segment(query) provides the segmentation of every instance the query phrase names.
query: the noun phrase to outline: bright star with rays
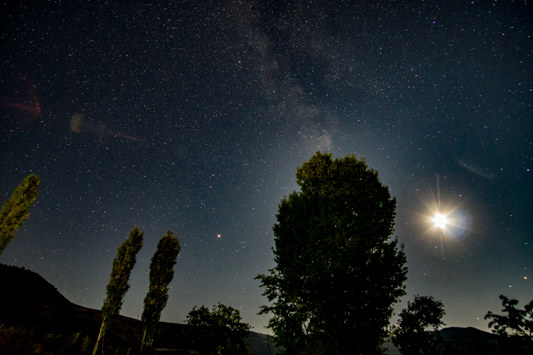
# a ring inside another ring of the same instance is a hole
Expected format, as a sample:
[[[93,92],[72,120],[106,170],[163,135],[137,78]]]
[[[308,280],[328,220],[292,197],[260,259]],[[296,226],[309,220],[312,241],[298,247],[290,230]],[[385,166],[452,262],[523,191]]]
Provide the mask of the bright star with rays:
[[[422,234],[431,233],[440,238],[443,243],[445,239],[462,240],[468,236],[472,226],[472,219],[469,213],[458,204],[452,203],[452,199],[447,197],[443,204],[440,197],[441,194],[438,175],[437,176],[437,193],[436,199],[428,200],[422,200],[427,209],[427,213],[417,213],[421,217],[420,222],[426,224],[429,228]]]
[[[434,224],[435,227],[442,229],[446,228],[446,227],[448,224],[448,219],[446,215],[439,213],[437,213],[433,218],[432,220]]]

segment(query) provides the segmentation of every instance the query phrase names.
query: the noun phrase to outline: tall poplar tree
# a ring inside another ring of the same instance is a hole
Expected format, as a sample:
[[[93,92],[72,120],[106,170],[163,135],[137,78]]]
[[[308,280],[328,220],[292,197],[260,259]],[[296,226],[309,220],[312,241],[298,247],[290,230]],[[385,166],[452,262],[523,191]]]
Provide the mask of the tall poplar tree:
[[[405,293],[403,284],[406,279],[406,256],[395,240],[390,238],[393,230],[396,201],[390,196],[388,188],[379,181],[377,172],[368,168],[364,160],[358,160],[353,156],[333,160],[331,155],[317,152],[310,160],[297,169],[296,178],[302,192],[295,192],[281,201],[274,230],[275,239],[274,258],[276,265],[269,274],[257,276],[271,305],[262,307],[261,314],[270,312],[274,315],[269,324],[281,349],[279,354],[380,354],[389,321],[393,311],[393,305]]]
[[[114,260],[109,282],[106,288],[106,296],[102,308],[102,323],[98,337],[92,354],[95,355],[101,340],[112,325],[113,321],[120,311],[126,293],[130,286],[128,282],[131,272],[135,265],[136,261],[136,256],[143,244],[143,234],[138,227],[134,227],[127,238],[118,249],[117,254]]]
[[[142,314],[141,351],[146,347],[152,346],[156,326],[160,319],[162,311],[165,307],[168,299],[168,284],[172,281],[174,274],[173,266],[176,264],[178,255],[181,249],[180,243],[178,238],[173,236],[173,232],[169,230],[165,236],[161,238],[158,244],[157,249],[151,261],[149,279],[150,279],[149,290],[144,300],[144,309]]]
[[[0,212],[0,256],[9,243],[13,240],[16,235],[16,231],[23,223],[29,215],[29,208],[36,199],[40,182],[40,178],[36,174],[31,174],[25,178],[12,194],[11,198],[6,201]]]

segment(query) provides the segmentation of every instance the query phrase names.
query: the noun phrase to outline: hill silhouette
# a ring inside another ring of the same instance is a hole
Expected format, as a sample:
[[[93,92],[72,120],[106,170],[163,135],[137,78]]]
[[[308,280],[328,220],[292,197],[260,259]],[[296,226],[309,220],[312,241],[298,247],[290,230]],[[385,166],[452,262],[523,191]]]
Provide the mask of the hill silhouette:
[[[57,289],[38,274],[26,269],[0,264],[0,278],[3,284],[3,292],[0,292],[0,323],[6,328],[13,328],[29,337],[26,341],[39,343],[44,338],[57,338],[57,342],[64,341],[72,334],[79,334],[80,338],[87,337],[94,341],[102,321],[100,311],[76,305],[63,296]],[[136,338],[138,331],[138,321],[127,317],[119,316],[113,326],[115,331],[111,332],[106,339],[110,345],[127,349],[132,340]]]
[[[19,337],[25,337],[23,341],[27,347],[25,353],[56,354],[69,354],[90,352],[98,334],[102,319],[100,311],[74,304],[62,295],[57,289],[38,274],[27,269],[0,264],[0,278],[3,286],[0,295],[0,354],[10,354],[5,338],[11,336],[11,345]],[[495,335],[475,328],[448,327],[440,330],[447,348],[455,354],[497,354],[497,339]],[[117,350],[121,354],[136,346],[141,324],[139,320],[119,315],[105,339],[106,350]],[[182,344],[188,344],[186,337],[188,326],[183,324],[160,322],[154,340],[154,348],[177,349]],[[251,345],[250,351],[251,355],[275,354],[273,337],[255,332],[250,332],[250,338],[244,340]],[[391,343],[387,343],[388,355],[401,354]],[[165,354],[189,354],[188,350],[180,352],[165,352]],[[82,351],[83,346],[87,347],[88,351]],[[64,344],[69,342],[73,343],[66,347]],[[15,354],[20,352],[10,352]]]
[[[441,334],[448,350],[455,350],[454,353],[459,354],[485,354],[489,355],[498,353],[498,340],[496,335],[471,327],[464,328],[454,327],[441,329]]]
[[[0,301],[12,303],[25,303],[45,305],[68,306],[73,304],[60,293],[57,289],[38,274],[24,268],[0,264],[0,273],[2,282],[9,292],[4,292],[0,293]]]
[[[5,354],[10,352],[3,337],[27,337],[23,340],[30,343],[24,350],[33,353],[63,353],[67,354],[76,353],[72,348],[80,349],[83,338],[87,338],[90,350],[96,339],[102,320],[101,312],[72,303],[60,293],[57,289],[38,274],[27,269],[0,264],[0,279],[3,285],[0,295],[0,353]],[[118,316],[105,339],[106,349],[119,349],[119,353],[126,353],[130,348],[135,349],[141,326],[141,321],[128,317]],[[185,337],[188,326],[183,324],[160,322],[154,340],[154,348],[176,348],[180,343],[187,344]],[[252,354],[275,354],[275,352],[264,352],[273,341],[269,335],[251,332],[250,339],[245,340],[250,343]],[[63,343],[74,337],[78,342],[67,349],[60,348]],[[30,349],[43,349],[41,342],[50,342],[50,338],[58,344],[45,344],[43,351]],[[12,339],[12,343],[18,339]]]

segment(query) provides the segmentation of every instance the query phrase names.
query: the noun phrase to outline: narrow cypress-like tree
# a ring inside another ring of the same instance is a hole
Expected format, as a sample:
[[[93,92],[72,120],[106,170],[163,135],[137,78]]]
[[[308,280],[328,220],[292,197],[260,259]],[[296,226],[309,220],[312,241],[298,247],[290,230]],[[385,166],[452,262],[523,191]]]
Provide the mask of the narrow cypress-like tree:
[[[128,282],[131,272],[135,265],[136,261],[136,256],[143,244],[143,234],[138,227],[134,227],[129,236],[118,249],[116,258],[114,260],[110,280],[106,288],[106,296],[102,308],[102,323],[98,337],[92,355],[96,354],[100,341],[111,326],[114,319],[119,313],[126,293],[130,286]]]
[[[174,274],[173,266],[176,264],[178,254],[181,249],[179,239],[173,236],[173,232],[169,230],[165,236],[159,241],[156,252],[151,260],[149,280],[150,278],[149,290],[144,300],[144,308],[142,316],[142,325],[141,352],[145,346],[151,347],[156,326],[160,319],[162,311],[165,307],[168,299],[168,284],[172,281]]]
[[[16,231],[23,223],[29,215],[29,208],[35,200],[38,193],[38,189],[40,182],[40,178],[33,173],[25,178],[12,194],[11,198],[6,201],[0,213],[0,256],[9,243],[13,240],[16,235]]]

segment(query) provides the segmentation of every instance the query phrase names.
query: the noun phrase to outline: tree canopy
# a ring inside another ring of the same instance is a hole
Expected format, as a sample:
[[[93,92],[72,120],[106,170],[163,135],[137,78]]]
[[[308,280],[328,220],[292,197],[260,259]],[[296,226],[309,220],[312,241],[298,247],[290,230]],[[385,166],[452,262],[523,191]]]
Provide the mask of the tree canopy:
[[[144,301],[144,307],[141,319],[143,324],[141,335],[141,350],[146,346],[152,346],[153,338],[155,332],[155,328],[160,319],[162,312],[166,305],[168,298],[168,286],[172,280],[174,275],[173,267],[177,261],[177,257],[181,249],[180,243],[178,238],[173,236],[173,232],[169,230],[165,236],[159,241],[156,252],[152,258],[150,266],[149,283],[149,289]]]
[[[218,305],[214,305],[211,312],[205,305],[198,308],[196,306],[190,311],[185,320],[187,324],[191,326],[188,338],[192,340],[192,347],[204,353],[221,354],[230,354],[247,353],[247,350],[242,339],[247,338],[251,327],[248,323],[243,323],[239,310],[229,306],[227,306],[219,302]]]
[[[142,247],[143,243],[143,234],[138,227],[134,227],[127,238],[118,249],[117,254],[114,260],[109,282],[106,288],[106,296],[102,308],[102,323],[98,337],[92,354],[95,355],[101,339],[112,325],[114,318],[118,315],[124,301],[124,297],[130,286],[128,283],[130,275],[136,263],[136,256]]]
[[[14,191],[11,197],[4,204],[0,213],[0,256],[9,243],[15,238],[17,229],[20,228],[29,215],[29,209],[37,197],[40,179],[36,174],[31,174],[24,179],[21,183]]]
[[[533,300],[526,304],[523,310],[515,308],[519,302],[517,299],[510,299],[504,295],[500,295],[503,307],[502,311],[507,315],[498,315],[490,311],[486,314],[485,319],[491,319],[488,325],[492,330],[493,333],[498,335],[499,339],[499,343],[500,353],[505,354],[531,354],[533,351]]]
[[[407,308],[401,311],[397,325],[393,327],[392,334],[392,343],[397,346],[403,355],[418,354],[438,354],[442,353],[444,344],[439,329],[446,324],[442,323],[442,318],[445,313],[443,304],[430,296],[423,296],[415,295],[414,300],[408,302]]]
[[[280,202],[274,232],[275,239],[274,258],[276,265],[268,275],[257,275],[271,305],[262,307],[261,313],[271,312],[273,316],[268,325],[273,331],[282,354],[369,354],[380,353],[389,319],[393,313],[393,305],[405,293],[403,284],[406,279],[406,258],[402,247],[398,248],[397,241],[390,238],[393,231],[396,201],[390,196],[388,188],[380,183],[377,171],[369,169],[364,160],[359,160],[351,155],[341,159],[333,159],[331,155],[317,152],[310,160],[297,169],[296,178],[302,192],[294,192]]]

